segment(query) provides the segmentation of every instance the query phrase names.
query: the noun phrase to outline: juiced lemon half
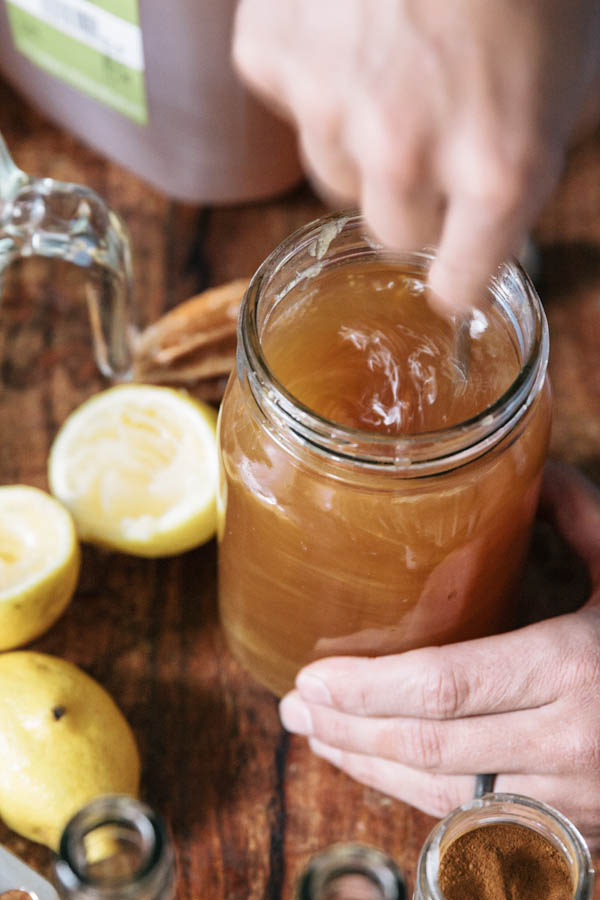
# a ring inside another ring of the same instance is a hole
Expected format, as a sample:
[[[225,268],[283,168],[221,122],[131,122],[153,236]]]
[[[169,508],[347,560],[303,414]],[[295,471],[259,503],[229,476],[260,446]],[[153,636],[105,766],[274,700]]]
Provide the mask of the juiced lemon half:
[[[207,541],[215,533],[218,472],[216,437],[216,413],[210,406],[196,401],[185,392],[163,387],[132,384],[112,388],[95,395],[74,411],[62,425],[52,446],[49,461],[49,480],[52,493],[71,510],[80,539],[141,556],[155,557],[177,554]]]
[[[22,485],[0,486],[0,651],[15,648],[34,639],[50,627],[68,605],[77,584],[80,562],[80,552],[72,516],[57,500],[37,488]]]

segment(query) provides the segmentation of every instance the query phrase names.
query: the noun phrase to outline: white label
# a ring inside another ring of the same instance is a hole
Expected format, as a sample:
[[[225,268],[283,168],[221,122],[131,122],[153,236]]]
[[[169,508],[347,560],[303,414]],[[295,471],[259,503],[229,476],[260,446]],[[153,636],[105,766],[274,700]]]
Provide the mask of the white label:
[[[139,26],[126,21],[86,0],[9,0],[12,4],[101,53],[130,68],[139,71],[144,71],[144,62],[141,30]]]

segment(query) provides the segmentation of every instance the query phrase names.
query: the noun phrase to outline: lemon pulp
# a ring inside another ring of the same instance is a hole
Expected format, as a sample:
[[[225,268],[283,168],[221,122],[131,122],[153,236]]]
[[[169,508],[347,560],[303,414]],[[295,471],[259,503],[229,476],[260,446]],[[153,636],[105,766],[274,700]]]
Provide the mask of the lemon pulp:
[[[168,388],[133,384],[109,389],[94,396],[71,414],[58,433],[50,453],[49,478],[52,491],[72,511],[80,538],[141,555],[156,556],[178,553],[202,543],[213,535],[216,525],[215,499],[218,476],[216,441],[216,413],[211,407],[196,401],[184,392]]]
[[[52,625],[70,601],[76,586],[79,572],[80,554],[73,521],[67,510],[56,500],[37,488],[23,485],[0,486],[0,650],[12,649],[35,638]]]

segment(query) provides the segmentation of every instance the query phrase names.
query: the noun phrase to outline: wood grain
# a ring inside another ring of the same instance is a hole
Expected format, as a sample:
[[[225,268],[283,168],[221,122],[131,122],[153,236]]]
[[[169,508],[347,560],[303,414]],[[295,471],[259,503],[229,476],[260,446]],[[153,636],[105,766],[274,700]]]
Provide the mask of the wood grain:
[[[143,758],[143,797],[168,818],[177,847],[180,871],[179,900],[272,900],[292,897],[294,883],[310,855],[330,843],[352,839],[371,843],[391,853],[413,882],[418,852],[434,820],[410,808],[357,784],[308,752],[305,742],[282,732],[274,698],[252,682],[228,654],[218,626],[215,607],[215,546],[211,545],[170,560],[146,561],[85,548],[81,582],[71,608],[33,648],[65,657],[82,666],[110,691],[134,728]],[[307,186],[270,202],[221,209],[195,208],[173,203],[49,124],[0,83],[0,127],[19,164],[27,171],[91,185],[121,213],[132,235],[140,319],[145,323],[206,287],[251,274],[268,252],[288,233],[324,210]],[[15,266],[5,281],[0,314],[0,483],[22,482],[47,488],[46,462],[49,446],[60,422],[74,406],[105,385],[92,360],[80,273],[62,265],[33,261]],[[556,402],[552,454],[579,464],[600,483],[600,140],[592,140],[573,157],[560,190],[540,220],[538,234],[543,262],[541,289],[549,317],[552,342],[551,371]],[[527,587],[538,596],[545,579],[554,585],[557,602],[565,597],[560,578],[573,605],[585,595],[585,576],[556,547],[555,538],[540,533]],[[14,835],[0,823],[0,841],[43,873],[49,872],[51,853]]]

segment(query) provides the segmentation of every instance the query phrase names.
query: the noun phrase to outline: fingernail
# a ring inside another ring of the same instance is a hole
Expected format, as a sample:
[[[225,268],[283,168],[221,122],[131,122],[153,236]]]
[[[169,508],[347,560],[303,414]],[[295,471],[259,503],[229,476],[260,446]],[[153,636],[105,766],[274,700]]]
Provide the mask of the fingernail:
[[[312,721],[309,710],[299,697],[296,692],[294,692],[284,697],[279,706],[280,717],[283,724],[286,729],[291,732],[302,735],[308,735],[312,733]]]
[[[314,753],[330,762],[334,765],[339,766],[341,762],[342,755],[340,750],[327,744],[323,743],[317,739],[311,737],[308,742],[311,749]]]
[[[332,697],[326,684],[319,677],[305,673],[301,673],[296,680],[296,686],[304,701],[321,705],[332,706]]]

